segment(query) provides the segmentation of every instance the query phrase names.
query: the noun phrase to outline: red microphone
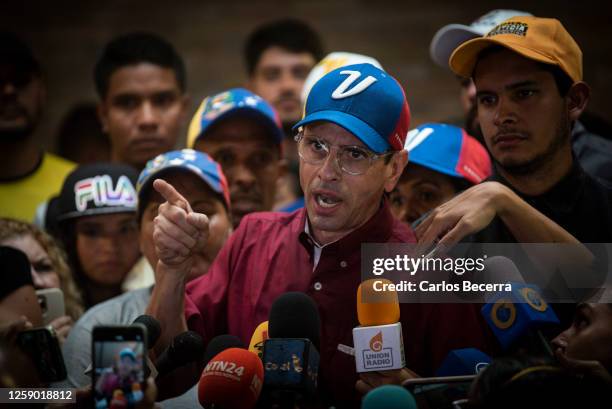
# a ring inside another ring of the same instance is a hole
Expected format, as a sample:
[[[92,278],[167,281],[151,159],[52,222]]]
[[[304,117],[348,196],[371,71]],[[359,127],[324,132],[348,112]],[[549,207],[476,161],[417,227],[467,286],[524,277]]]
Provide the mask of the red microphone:
[[[210,360],[202,372],[198,387],[198,398],[201,405],[205,408],[240,409],[249,409],[255,407],[263,385],[263,364],[257,355],[244,349],[238,348],[230,348],[223,351]]]

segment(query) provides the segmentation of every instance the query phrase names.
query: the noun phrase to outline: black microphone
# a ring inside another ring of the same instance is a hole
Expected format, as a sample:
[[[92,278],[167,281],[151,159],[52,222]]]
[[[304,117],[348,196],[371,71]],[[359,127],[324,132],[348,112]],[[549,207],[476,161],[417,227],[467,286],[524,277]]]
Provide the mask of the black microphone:
[[[211,359],[221,352],[227,349],[232,348],[240,348],[244,349],[245,347],[242,341],[236,336],[227,334],[222,334],[224,335],[219,335],[210,340],[206,348],[203,359],[202,364],[205,367]]]
[[[312,298],[305,294],[300,292],[288,292],[278,297],[272,304],[269,316],[268,331],[269,338],[305,338],[309,340],[319,349],[320,339],[320,319],[317,305]]]
[[[155,365],[158,372],[158,377],[162,377],[176,369],[189,363],[202,361],[204,350],[204,343],[202,337],[197,333],[193,331],[186,331],[176,336],[171,342],[167,349],[162,352],[156,361]]]
[[[147,331],[147,347],[151,350],[159,338],[161,334],[161,327],[159,321],[152,317],[148,315],[141,315],[133,321],[133,324],[140,324],[144,325]]]
[[[317,306],[311,298],[305,294],[297,292],[290,292],[282,295],[275,300],[270,310],[268,332],[269,338],[264,343],[262,358],[264,369],[264,399],[268,405],[278,405],[282,408],[294,408],[298,402],[315,400],[318,380],[319,358],[318,348],[320,340],[320,319]]]

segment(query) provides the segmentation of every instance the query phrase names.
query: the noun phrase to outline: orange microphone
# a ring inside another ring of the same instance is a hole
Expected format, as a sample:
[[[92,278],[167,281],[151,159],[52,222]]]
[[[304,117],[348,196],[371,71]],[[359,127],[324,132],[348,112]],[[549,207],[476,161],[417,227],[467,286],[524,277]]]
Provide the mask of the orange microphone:
[[[250,409],[255,407],[263,385],[263,364],[257,355],[244,349],[238,348],[230,348],[223,351],[210,360],[203,371],[198,386],[198,399],[203,408],[243,409]]]
[[[361,283],[357,292],[357,313],[360,326],[353,329],[353,337],[355,353],[356,369],[358,373],[375,371],[400,369],[405,367],[405,361],[401,328],[398,296],[394,290],[390,290],[385,284],[393,284],[387,279],[371,279]]]

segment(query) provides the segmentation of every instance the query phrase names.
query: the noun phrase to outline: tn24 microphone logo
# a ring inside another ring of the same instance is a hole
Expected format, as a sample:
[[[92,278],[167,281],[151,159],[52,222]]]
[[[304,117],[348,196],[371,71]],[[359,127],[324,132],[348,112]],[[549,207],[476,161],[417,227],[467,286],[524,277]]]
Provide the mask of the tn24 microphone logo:
[[[234,380],[240,383],[245,370],[244,366],[239,366],[234,362],[218,360],[209,362],[205,367],[203,372],[203,376],[209,376],[213,375],[226,377]],[[262,384],[262,380],[257,375],[253,375],[251,382],[250,388],[256,391],[261,390]]]
[[[393,355],[392,348],[384,348],[382,331],[380,331],[372,337],[369,342],[370,349],[363,350],[363,360],[365,369],[393,367]]]

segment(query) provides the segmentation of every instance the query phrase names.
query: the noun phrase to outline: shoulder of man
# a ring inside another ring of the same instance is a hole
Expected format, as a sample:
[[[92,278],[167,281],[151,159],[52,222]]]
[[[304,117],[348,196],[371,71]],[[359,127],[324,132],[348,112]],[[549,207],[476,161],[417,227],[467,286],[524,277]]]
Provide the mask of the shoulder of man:
[[[44,152],[44,159],[43,165],[47,166],[51,168],[56,171],[61,172],[69,173],[71,171],[75,168],[77,164],[71,161],[61,157],[49,152]]]

